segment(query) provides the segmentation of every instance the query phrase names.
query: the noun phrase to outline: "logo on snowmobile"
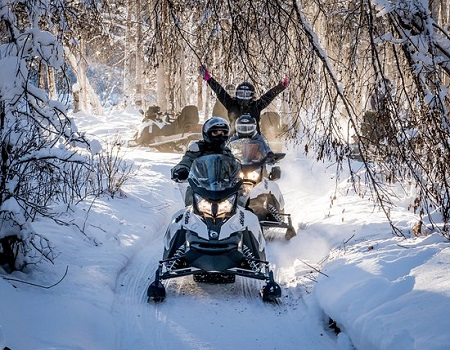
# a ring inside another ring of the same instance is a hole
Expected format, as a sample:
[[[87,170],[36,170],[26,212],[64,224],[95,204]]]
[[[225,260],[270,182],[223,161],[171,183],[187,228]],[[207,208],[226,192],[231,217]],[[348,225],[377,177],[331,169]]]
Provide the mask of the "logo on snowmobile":
[[[210,238],[213,239],[217,239],[219,237],[219,233],[215,231],[211,230],[210,229],[209,234]]]
[[[184,214],[181,214],[175,218],[175,223],[177,223],[182,219],[183,215]]]
[[[243,211],[240,211],[240,213],[239,220],[241,225],[244,226],[245,219],[245,215]]]
[[[185,219],[185,225],[187,225],[189,221],[190,217],[190,212],[186,212]]]

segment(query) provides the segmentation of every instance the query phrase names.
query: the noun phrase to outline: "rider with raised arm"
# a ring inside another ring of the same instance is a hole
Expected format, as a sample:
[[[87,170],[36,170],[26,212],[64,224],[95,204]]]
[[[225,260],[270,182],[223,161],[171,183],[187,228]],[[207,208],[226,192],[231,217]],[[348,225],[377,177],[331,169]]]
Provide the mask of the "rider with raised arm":
[[[213,78],[204,65],[199,66],[200,73],[204,79],[215,93],[219,101],[224,105],[228,112],[228,116],[230,123],[233,129],[237,119],[244,114],[250,114],[255,120],[257,124],[257,132],[261,133],[259,124],[261,116],[261,111],[267,107],[278,95],[288,87],[289,83],[289,77],[287,76],[275,86],[269,90],[258,99],[255,99],[255,87],[249,82],[242,82],[236,87],[235,96],[232,96]]]

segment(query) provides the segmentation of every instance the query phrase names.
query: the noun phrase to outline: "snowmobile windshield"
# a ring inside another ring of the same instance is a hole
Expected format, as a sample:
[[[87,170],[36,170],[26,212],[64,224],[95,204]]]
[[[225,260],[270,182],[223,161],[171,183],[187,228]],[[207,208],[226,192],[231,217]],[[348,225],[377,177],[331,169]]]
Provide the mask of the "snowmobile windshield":
[[[239,159],[242,165],[257,165],[262,164],[265,160],[267,153],[264,146],[261,141],[245,138],[237,139],[231,142],[230,142],[229,146],[234,156]]]
[[[191,167],[188,179],[190,184],[195,192],[201,193],[205,196],[212,199],[229,194],[238,190],[241,184],[241,179],[239,178],[239,174],[241,167],[239,162],[233,157],[220,154],[216,154],[212,155],[207,155],[195,159]]]

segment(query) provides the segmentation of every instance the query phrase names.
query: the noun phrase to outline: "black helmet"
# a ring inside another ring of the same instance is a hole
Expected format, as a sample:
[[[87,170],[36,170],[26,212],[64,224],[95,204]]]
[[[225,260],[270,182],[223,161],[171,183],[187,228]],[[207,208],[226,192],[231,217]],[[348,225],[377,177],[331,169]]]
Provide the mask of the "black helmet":
[[[257,126],[256,120],[249,114],[242,114],[237,120],[235,125],[236,131],[241,138],[246,137],[250,138],[254,136],[256,134]]]
[[[236,91],[235,93],[237,101],[241,104],[244,105],[248,104],[253,98],[255,93],[255,89],[253,85],[251,83],[247,82],[243,82],[236,87]]]
[[[218,117],[212,117],[203,123],[202,133],[204,141],[214,144],[222,144],[226,142],[228,138],[230,130],[230,126],[228,122],[224,118]],[[215,134],[219,131],[222,131],[222,133]]]

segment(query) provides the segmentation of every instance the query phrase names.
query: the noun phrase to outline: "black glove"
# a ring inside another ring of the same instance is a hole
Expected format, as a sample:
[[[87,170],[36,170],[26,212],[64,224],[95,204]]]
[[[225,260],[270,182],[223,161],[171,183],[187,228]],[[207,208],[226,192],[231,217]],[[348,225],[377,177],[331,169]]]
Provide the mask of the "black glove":
[[[172,171],[172,180],[177,181],[183,181],[187,179],[189,174],[189,170],[187,168],[183,167],[177,169]]]

